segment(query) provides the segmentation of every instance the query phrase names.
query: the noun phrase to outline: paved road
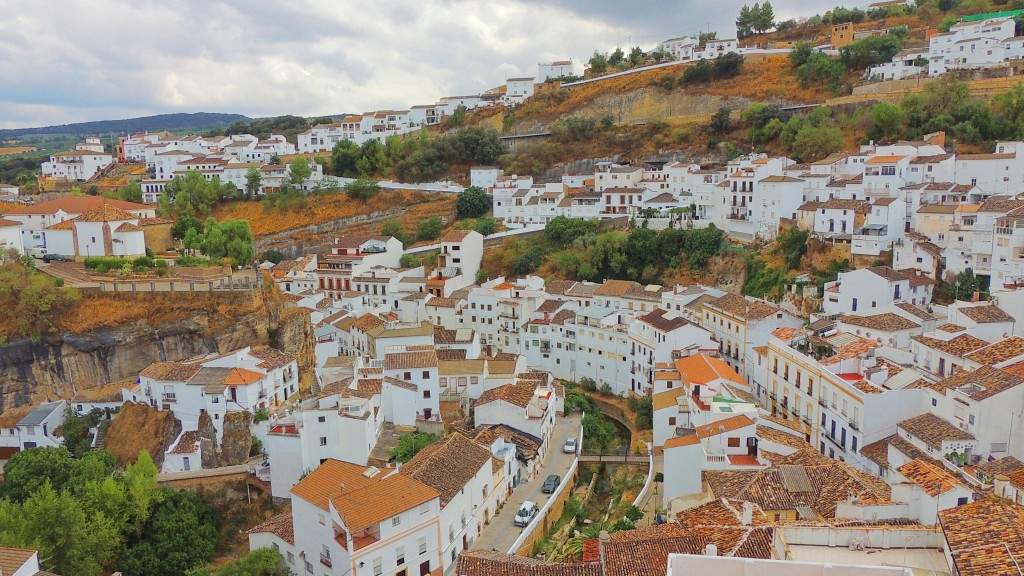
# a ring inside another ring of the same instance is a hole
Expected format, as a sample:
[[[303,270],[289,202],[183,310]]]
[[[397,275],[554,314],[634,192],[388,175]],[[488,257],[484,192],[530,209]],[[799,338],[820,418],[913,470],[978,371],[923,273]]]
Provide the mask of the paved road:
[[[495,549],[500,552],[507,552],[524,529],[513,525],[513,520],[522,503],[528,500],[535,502],[540,509],[550,496],[541,492],[544,480],[551,474],[556,474],[563,478],[575,456],[561,452],[566,439],[579,436],[581,417],[580,413],[573,413],[556,421],[556,425],[552,435],[552,443],[539,473],[534,479],[520,484],[506,501],[499,516],[493,519],[489,525],[485,526],[474,544],[473,549]]]

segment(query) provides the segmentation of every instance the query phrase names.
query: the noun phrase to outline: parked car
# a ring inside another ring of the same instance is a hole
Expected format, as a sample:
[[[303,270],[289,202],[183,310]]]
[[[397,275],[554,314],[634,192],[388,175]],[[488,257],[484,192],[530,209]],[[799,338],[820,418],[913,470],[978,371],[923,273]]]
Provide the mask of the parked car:
[[[577,447],[577,441],[575,437],[567,439],[563,447],[563,452],[567,454],[572,454],[576,453]]]
[[[46,263],[55,262],[68,262],[73,260],[70,257],[58,254],[53,254],[47,253],[42,256],[42,261]]]
[[[524,527],[528,525],[533,518],[537,514],[538,510],[536,503],[529,501],[525,501],[520,508],[514,519],[514,525],[517,526]]]
[[[556,475],[549,475],[543,484],[542,488],[542,492],[546,494],[550,494],[554,492],[557,488],[560,483],[560,477]]]

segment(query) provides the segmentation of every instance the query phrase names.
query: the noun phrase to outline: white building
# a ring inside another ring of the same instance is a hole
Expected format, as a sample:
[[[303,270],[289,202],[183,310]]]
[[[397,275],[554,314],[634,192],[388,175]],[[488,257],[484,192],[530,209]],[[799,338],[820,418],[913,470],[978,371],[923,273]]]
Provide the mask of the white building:
[[[22,244],[27,251],[33,248],[47,248],[48,228],[76,218],[84,214],[111,208],[130,213],[131,217],[121,221],[133,221],[137,226],[156,221],[155,207],[96,196],[68,196],[63,198],[18,207],[6,211],[4,219],[21,222]],[[65,240],[65,249],[70,250],[75,245]],[[68,254],[75,255],[74,250]]]
[[[442,570],[441,515],[440,495],[438,491],[396,470],[381,470],[333,460],[327,460],[291,488],[291,511],[249,530],[250,550],[270,546],[280,553],[290,570],[298,574],[313,573],[331,576],[376,576],[410,570],[418,574],[440,574]]]
[[[537,81],[544,82],[549,79],[553,79],[574,76],[574,68],[571,60],[559,60],[561,61],[546,62],[538,64],[538,72]]]
[[[97,138],[87,138],[85,142],[77,144],[73,150],[51,155],[48,161],[41,164],[41,175],[45,178],[70,181],[85,181],[90,179],[99,171],[114,163],[114,156],[105,152],[103,146]]]

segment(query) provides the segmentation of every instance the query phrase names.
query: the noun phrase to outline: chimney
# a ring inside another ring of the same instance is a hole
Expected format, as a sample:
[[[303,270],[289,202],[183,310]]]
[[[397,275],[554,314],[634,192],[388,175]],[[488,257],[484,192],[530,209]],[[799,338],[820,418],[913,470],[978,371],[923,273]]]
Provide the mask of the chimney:
[[[742,516],[741,523],[745,526],[749,526],[752,524],[753,514],[753,503],[745,501],[743,504]]]
[[[716,545],[712,543],[706,544],[704,555],[709,556],[718,556],[718,550]]]
[[[610,535],[606,530],[602,530],[599,534],[598,541],[599,539],[599,548],[600,560],[602,568],[602,573],[605,573],[606,563],[606,552],[605,547],[608,542],[610,542]]]

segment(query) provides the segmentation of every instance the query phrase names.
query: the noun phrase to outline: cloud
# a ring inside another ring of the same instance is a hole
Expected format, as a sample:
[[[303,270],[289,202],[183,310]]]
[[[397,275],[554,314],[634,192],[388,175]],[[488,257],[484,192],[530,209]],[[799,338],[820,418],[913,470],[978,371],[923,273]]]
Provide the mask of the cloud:
[[[0,127],[32,126],[180,111],[234,112],[254,116],[298,114],[307,116],[395,108],[434,102],[441,96],[474,93],[502,84],[507,76],[535,74],[537,61],[571,57],[581,66],[595,49],[607,50],[630,40],[646,47],[679,32],[693,33],[709,25],[726,37],[741,3],[696,1],[524,0],[481,2],[462,0],[381,0],[369,2],[343,2],[323,0],[272,1],[182,0],[171,2],[151,0],[77,0],[57,4],[0,0],[0,54]],[[818,2],[788,0],[775,5],[780,17]]]

